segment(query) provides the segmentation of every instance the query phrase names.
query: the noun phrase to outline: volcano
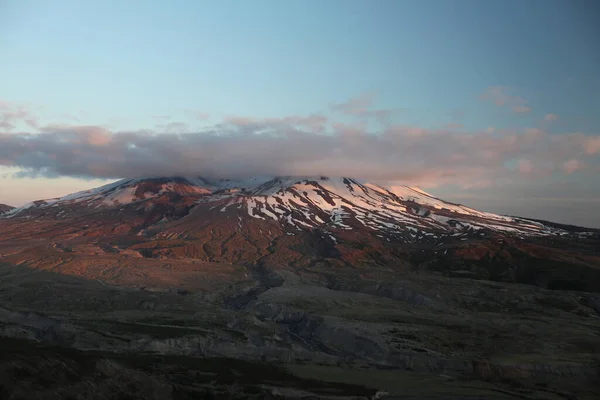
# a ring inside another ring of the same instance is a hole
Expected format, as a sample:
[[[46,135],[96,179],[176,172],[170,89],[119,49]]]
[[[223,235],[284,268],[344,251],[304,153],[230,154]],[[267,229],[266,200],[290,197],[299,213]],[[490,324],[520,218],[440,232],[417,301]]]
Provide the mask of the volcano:
[[[43,376],[30,382],[33,399],[52,392],[55,396],[104,393],[101,398],[113,398],[115,392],[132,394],[140,387],[153,387],[147,398],[273,398],[379,398],[386,392],[405,398],[435,398],[439,392],[458,394],[451,398],[554,398],[556,393],[576,394],[582,398],[597,398],[600,300],[600,233],[596,230],[491,213],[448,202],[412,186],[389,186],[347,177],[260,177],[245,179],[217,179],[173,177],[126,179],[93,189],[4,210],[0,220],[0,345],[4,355],[2,369],[16,377]],[[425,376],[428,384],[407,387],[404,382],[418,382]]]
[[[182,226],[199,215],[208,213],[215,218],[216,210],[229,218],[236,217],[241,220],[260,220],[289,232],[319,230],[335,236],[335,232],[358,229],[389,239],[410,242],[450,235],[458,236],[491,232],[512,235],[547,235],[560,234],[561,230],[536,221],[481,212],[468,207],[441,200],[417,188],[406,186],[387,187],[350,178],[299,177],[254,178],[246,180],[211,180],[199,178],[173,178],[127,179],[91,190],[76,193],[60,198],[36,201],[19,208],[10,210],[6,218],[54,217],[67,218],[73,214],[93,216],[98,213],[142,211],[157,214],[153,209],[160,208],[168,220],[178,219],[167,215],[171,210],[185,209],[191,216],[177,226]],[[131,231],[137,233],[150,225],[132,226]]]
[[[275,268],[318,264],[352,266],[401,266],[432,269],[444,273],[480,279],[505,280],[552,287],[600,290],[600,275],[594,266],[599,260],[596,253],[586,250],[580,255],[579,248],[592,249],[598,238],[598,231],[478,211],[465,206],[444,201],[415,187],[403,186],[388,187],[351,178],[318,176],[314,177],[266,177],[241,180],[167,177],[122,180],[108,185],[58,198],[36,201],[7,212],[0,219],[3,242],[47,240],[74,249],[75,253],[87,254],[90,246],[98,246],[100,253],[107,251],[135,255],[149,259],[168,259],[236,265],[258,265]],[[79,273],[87,277],[88,269],[82,268]],[[568,275],[577,270],[577,278]],[[581,281],[581,273],[590,278]],[[61,268],[68,269],[69,261]]]

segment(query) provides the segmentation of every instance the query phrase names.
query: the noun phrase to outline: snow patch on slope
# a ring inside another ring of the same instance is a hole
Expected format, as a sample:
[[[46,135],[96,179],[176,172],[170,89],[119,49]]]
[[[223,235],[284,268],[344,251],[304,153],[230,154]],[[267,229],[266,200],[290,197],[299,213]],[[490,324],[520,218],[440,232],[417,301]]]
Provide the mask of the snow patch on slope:
[[[329,227],[345,230],[352,229],[350,221],[355,221],[370,229],[411,239],[423,237],[437,237],[438,232],[456,233],[461,234],[485,229],[513,233],[536,235],[551,233],[546,226],[527,223],[521,223],[513,218],[478,211],[461,205],[445,202],[432,196],[417,188],[405,186],[396,186],[389,188],[349,178],[305,177],[278,177],[260,184],[249,192],[236,194],[229,201],[244,201],[248,208],[248,215],[257,218],[274,220],[294,228],[303,227],[308,229]]]

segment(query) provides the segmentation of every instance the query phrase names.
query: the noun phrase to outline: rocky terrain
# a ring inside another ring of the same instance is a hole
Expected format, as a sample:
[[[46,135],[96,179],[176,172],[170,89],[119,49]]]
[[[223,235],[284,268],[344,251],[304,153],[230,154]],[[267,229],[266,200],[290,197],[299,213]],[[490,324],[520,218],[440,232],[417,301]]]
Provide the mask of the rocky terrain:
[[[486,213],[443,201],[412,187],[387,188],[347,178],[307,177],[212,182],[204,179],[164,178],[129,180],[59,199],[42,200],[4,214],[0,219],[0,322],[2,357],[0,364],[0,398],[165,398],[243,398],[592,399],[600,397],[600,240],[599,231]]]

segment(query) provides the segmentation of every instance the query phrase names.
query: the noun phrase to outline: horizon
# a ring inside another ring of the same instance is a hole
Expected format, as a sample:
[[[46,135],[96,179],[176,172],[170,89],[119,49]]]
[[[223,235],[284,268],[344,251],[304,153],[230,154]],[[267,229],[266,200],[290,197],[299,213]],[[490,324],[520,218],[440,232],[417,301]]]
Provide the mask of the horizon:
[[[6,79],[0,97],[0,203],[18,206],[28,202],[73,193],[146,172],[150,175],[250,175],[308,175],[345,176],[417,187],[443,200],[462,204],[480,210],[600,229],[600,87],[600,50],[593,40],[600,35],[596,22],[600,7],[592,2],[543,1],[490,3],[471,1],[382,1],[278,2],[265,0],[248,3],[229,1],[121,2],[83,3],[73,0],[41,2],[22,0],[0,4],[0,50],[5,57],[0,71]]]

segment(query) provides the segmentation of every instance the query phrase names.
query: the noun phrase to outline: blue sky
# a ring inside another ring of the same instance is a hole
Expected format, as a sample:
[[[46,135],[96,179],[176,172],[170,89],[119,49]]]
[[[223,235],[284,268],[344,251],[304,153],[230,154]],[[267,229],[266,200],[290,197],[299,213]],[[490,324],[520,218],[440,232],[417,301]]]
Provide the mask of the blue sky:
[[[598,19],[600,7],[593,1],[531,0],[527,1],[425,0],[356,1],[352,0],[254,1],[160,1],[0,0],[0,100],[25,107],[35,117],[38,126],[53,124],[103,125],[113,131],[147,129],[160,130],[165,121],[180,123],[192,131],[218,122],[229,115],[259,118],[332,113],[331,103],[343,103],[359,96],[372,95],[371,107],[393,111],[392,123],[431,129],[449,125],[463,131],[542,129],[554,135],[578,132],[594,137],[600,130],[600,55]],[[18,121],[10,134],[33,130],[22,121]],[[10,197],[12,202],[35,195],[28,191]],[[464,192],[447,190],[455,198]],[[207,114],[209,119],[195,118]]]
[[[599,125],[600,51],[594,39],[593,15],[586,13],[583,2],[545,0],[489,2],[475,1],[317,1],[101,1],[36,1],[21,0],[1,2],[2,97],[14,101],[33,102],[54,111],[84,115],[100,124],[124,117],[123,125],[148,126],[152,115],[176,114],[186,109],[202,110],[212,115],[229,114],[279,116],[320,111],[333,101],[343,101],[362,92],[376,92],[380,106],[404,108],[403,121],[428,126],[451,121],[454,109],[464,112],[463,123],[474,128],[530,124],[547,113],[559,113],[576,130],[594,130]],[[531,114],[510,120],[504,113],[476,100],[486,87],[495,85],[513,87],[533,105]]]

